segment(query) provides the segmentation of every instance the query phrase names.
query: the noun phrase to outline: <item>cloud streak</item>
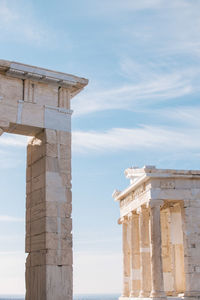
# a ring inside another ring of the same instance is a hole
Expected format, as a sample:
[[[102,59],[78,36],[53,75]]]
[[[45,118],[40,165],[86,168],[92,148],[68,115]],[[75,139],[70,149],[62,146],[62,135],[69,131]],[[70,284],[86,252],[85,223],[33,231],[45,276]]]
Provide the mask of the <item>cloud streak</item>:
[[[4,133],[0,138],[0,146],[8,146],[21,147],[25,147],[27,145],[28,139],[26,136],[14,135]]]
[[[127,84],[119,87],[93,92],[89,91],[77,97],[75,101],[72,103],[75,115],[82,115],[100,111],[115,109],[132,110],[136,109],[139,107],[143,107],[168,100],[182,97],[196,92],[197,88],[193,83],[192,80],[196,75],[196,70],[191,71],[188,79],[186,70],[183,72],[175,72],[171,74],[156,74],[152,73],[153,80],[150,79],[146,80],[142,80],[138,83]]]
[[[24,222],[24,219],[22,218],[15,217],[7,215],[0,215],[0,222]]]
[[[197,138],[200,129],[192,130],[186,130],[176,129],[168,127],[144,126],[139,127],[141,128],[114,128],[103,132],[99,132],[89,131],[88,132],[80,131],[73,132],[73,145],[74,151],[77,151],[81,153],[86,153],[91,152],[98,153],[110,151],[111,153],[117,151],[131,151],[141,149],[151,149],[162,150],[163,152],[170,151],[170,149],[176,150],[180,149],[191,150],[200,150],[200,142]]]
[[[18,1],[13,0],[11,5],[10,1],[4,0],[0,0],[0,26],[1,34],[0,41],[8,41],[24,43],[28,43],[35,46],[50,46],[56,48],[59,32],[56,32],[48,26],[48,27],[34,16],[34,7],[30,6],[32,4],[22,0]],[[66,40],[68,40],[66,33],[62,33]]]

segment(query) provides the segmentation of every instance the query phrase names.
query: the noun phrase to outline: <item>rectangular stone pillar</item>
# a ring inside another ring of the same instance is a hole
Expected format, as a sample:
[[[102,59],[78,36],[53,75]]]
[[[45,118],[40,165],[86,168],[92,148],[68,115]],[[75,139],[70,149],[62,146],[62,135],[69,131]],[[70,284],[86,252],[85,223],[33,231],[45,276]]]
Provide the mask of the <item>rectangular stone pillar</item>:
[[[134,212],[133,212],[131,216],[131,264],[131,276],[130,293],[130,297],[137,297],[139,296],[140,288],[140,282],[141,278],[140,269],[140,257],[139,228],[139,215]]]
[[[27,182],[26,219],[26,251],[28,254],[26,262],[26,300],[72,300],[72,233],[71,204],[71,133],[53,130],[44,129],[29,142],[27,150]]]

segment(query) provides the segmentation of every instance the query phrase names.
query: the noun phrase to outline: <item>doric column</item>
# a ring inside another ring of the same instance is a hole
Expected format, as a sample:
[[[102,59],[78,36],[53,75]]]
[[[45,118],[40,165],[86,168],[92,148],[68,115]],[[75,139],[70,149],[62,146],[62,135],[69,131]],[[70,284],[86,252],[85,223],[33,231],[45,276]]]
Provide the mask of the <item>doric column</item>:
[[[141,207],[138,209],[139,217],[139,223],[140,243],[140,255],[141,275],[141,288],[139,296],[142,297],[149,297],[151,289],[151,275],[150,258],[150,254],[149,233],[149,213],[148,209],[145,208],[147,207]]]
[[[138,297],[140,290],[140,253],[139,234],[139,215],[134,212],[131,215],[130,225],[131,227],[131,250],[130,254],[131,260],[131,271],[130,290],[130,297]]]
[[[124,217],[122,222],[123,232],[123,290],[122,297],[128,297],[130,292],[129,282],[130,280],[130,255],[128,241],[128,220],[125,218]]]
[[[160,200],[153,200],[149,202],[150,212],[150,232],[151,254],[151,266],[152,282],[152,286],[151,297],[154,298],[166,298],[166,296],[164,290],[163,276],[162,257],[162,250],[161,233],[160,212],[160,208],[164,201]]]

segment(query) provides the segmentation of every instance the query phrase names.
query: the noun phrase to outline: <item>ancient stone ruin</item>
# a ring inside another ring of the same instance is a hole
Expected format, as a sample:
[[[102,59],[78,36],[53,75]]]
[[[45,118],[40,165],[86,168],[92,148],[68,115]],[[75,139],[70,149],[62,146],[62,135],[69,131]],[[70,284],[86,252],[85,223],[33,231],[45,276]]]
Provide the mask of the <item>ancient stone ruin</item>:
[[[124,300],[140,298],[144,299],[162,299],[170,296],[193,300],[200,299],[200,171],[170,170],[157,169],[152,166],[147,166],[143,168],[128,168],[125,172],[126,177],[130,179],[130,184],[123,192],[115,191],[112,196],[120,203],[120,217],[119,222],[123,227],[123,290],[122,295],[119,299]]]
[[[87,85],[88,80],[68,74],[48,70],[19,63],[0,60],[0,135],[4,132],[32,136],[27,147],[26,204],[26,250],[28,254],[26,262],[26,300],[72,300],[72,238],[71,199],[71,117],[70,100]]]

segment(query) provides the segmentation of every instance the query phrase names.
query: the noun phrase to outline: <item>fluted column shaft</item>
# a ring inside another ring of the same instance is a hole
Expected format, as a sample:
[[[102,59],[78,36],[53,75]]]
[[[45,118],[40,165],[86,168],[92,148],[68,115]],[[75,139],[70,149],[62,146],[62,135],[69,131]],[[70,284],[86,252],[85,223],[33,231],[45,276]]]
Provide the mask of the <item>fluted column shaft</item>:
[[[130,292],[129,284],[130,278],[130,255],[128,243],[128,221],[125,219],[122,224],[123,230],[123,291],[122,296],[124,297],[128,297]]]
[[[162,257],[162,248],[161,233],[160,212],[160,206],[162,205],[162,201],[157,200],[151,203],[150,201],[150,232],[151,254],[151,266],[152,282],[152,286],[151,297],[154,298],[166,298],[166,296],[164,290],[163,274]]]
[[[130,290],[130,297],[138,297],[140,290],[140,253],[139,234],[139,215],[135,213],[133,213],[131,217],[130,224],[131,228],[131,271]]]
[[[139,223],[140,243],[140,254],[141,274],[141,288],[139,296],[142,297],[149,297],[151,289],[151,275],[150,258],[150,254],[149,233],[149,212],[145,207],[141,207],[138,211],[139,215]]]

